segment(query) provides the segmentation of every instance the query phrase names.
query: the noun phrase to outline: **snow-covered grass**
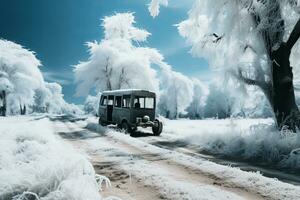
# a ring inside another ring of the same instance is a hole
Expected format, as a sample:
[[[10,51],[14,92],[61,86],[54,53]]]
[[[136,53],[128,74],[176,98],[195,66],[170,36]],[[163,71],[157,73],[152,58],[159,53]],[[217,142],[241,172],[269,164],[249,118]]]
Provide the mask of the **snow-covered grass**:
[[[74,150],[74,148],[62,141],[59,137],[54,135],[50,121],[46,118],[42,119],[34,119],[34,117],[8,117],[6,118],[0,118],[0,199],[12,199],[16,200],[29,199],[41,199],[45,200],[56,199],[61,199],[92,200],[101,199],[99,192],[99,188],[97,180],[102,181],[100,177],[96,175],[91,163],[87,160],[86,156]]]
[[[300,137],[299,133],[294,133],[287,131],[278,131],[275,127],[272,119],[239,119],[213,120],[177,120],[173,121],[164,119],[165,128],[165,132],[171,135],[176,140],[180,140],[193,145],[199,148],[199,151],[242,159],[251,161],[267,163],[281,167],[285,167],[295,169],[300,169]]]

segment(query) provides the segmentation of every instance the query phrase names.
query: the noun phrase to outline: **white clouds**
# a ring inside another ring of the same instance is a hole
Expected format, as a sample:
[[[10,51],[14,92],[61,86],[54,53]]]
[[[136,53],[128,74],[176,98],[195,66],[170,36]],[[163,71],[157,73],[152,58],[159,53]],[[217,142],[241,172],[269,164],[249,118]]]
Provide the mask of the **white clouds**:
[[[43,71],[43,75],[46,81],[51,82],[56,82],[62,85],[68,85],[72,83],[72,81],[71,79],[73,75],[71,72],[57,71]]]
[[[160,6],[164,6],[177,11],[179,10],[184,11],[186,11],[191,8],[194,2],[194,0],[170,0],[172,1],[166,0],[151,0],[151,1],[148,5],[148,9],[150,13],[150,15],[154,18],[158,16],[160,12]]]

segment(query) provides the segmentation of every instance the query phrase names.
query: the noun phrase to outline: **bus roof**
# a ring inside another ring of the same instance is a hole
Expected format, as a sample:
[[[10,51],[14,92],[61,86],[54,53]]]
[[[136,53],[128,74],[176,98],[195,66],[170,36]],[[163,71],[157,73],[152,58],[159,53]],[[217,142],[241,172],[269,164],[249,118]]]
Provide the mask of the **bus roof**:
[[[155,97],[155,93],[151,91],[140,89],[122,89],[118,90],[104,91],[103,90],[102,95],[123,95],[130,94],[143,95],[148,96]]]

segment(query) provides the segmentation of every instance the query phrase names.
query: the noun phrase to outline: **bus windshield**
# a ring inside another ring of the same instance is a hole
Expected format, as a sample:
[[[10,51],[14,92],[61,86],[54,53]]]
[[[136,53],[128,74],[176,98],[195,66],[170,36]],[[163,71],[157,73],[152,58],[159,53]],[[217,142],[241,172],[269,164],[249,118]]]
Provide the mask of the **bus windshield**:
[[[151,97],[135,96],[134,101],[134,108],[145,109],[154,109],[155,105],[154,106],[155,102],[153,97]]]

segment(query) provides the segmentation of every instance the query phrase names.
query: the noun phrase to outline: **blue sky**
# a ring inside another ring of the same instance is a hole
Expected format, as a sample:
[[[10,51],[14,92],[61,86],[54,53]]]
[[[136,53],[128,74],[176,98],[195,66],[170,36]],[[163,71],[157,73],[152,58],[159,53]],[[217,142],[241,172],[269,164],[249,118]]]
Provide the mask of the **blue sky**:
[[[87,48],[84,44],[88,41],[101,40],[103,37],[103,30],[101,26],[101,20],[104,16],[111,15],[117,12],[134,12],[136,19],[136,26],[147,30],[152,34],[144,45],[158,49],[164,56],[166,61],[173,66],[174,70],[181,72],[189,76],[197,77],[206,82],[209,78],[210,73],[207,62],[202,59],[192,57],[189,53],[190,47],[186,44],[184,39],[180,37],[174,25],[187,18],[187,12],[191,8],[193,0],[171,0],[168,8],[161,8],[161,13],[157,18],[153,19],[149,14],[146,6],[151,0],[47,0],[1,0],[0,13],[0,37],[9,40],[16,42],[36,52],[43,65],[42,70],[46,80],[52,82],[59,82],[63,87],[63,92],[67,101],[77,103],[82,103],[85,97],[75,97],[75,85],[73,79],[72,66],[88,58]]]

